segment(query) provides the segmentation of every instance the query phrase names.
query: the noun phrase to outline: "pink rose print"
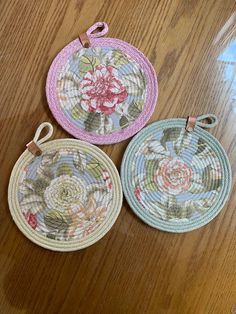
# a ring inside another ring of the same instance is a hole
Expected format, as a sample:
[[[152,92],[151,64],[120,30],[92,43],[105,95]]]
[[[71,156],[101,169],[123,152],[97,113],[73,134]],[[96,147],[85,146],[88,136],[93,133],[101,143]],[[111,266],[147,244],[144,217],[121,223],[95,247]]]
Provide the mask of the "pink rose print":
[[[97,65],[94,70],[90,70],[83,78],[80,87],[82,95],[81,105],[85,111],[109,114],[114,112],[118,104],[122,103],[126,99],[128,95],[125,87],[119,79],[118,76],[117,70],[109,66]]]
[[[142,204],[142,202],[141,191],[142,191],[140,187],[138,186],[137,186],[134,191],[134,193],[136,197],[140,204]]]
[[[155,175],[155,180],[159,187],[162,191],[172,195],[177,195],[189,189],[191,185],[191,179],[193,172],[191,168],[185,164],[180,159],[168,157],[159,162],[159,167]]]
[[[108,190],[111,190],[112,188],[112,182],[110,178],[109,173],[105,170],[103,170],[102,177],[103,175],[103,179],[105,183]]]
[[[34,214],[27,212],[28,213],[24,213],[24,216],[30,226],[34,229],[36,229],[37,225],[37,218],[36,214]]]
[[[84,229],[83,233],[83,237],[88,236],[90,233],[91,235],[91,233],[94,229],[96,226],[96,224],[92,224],[90,225]]]

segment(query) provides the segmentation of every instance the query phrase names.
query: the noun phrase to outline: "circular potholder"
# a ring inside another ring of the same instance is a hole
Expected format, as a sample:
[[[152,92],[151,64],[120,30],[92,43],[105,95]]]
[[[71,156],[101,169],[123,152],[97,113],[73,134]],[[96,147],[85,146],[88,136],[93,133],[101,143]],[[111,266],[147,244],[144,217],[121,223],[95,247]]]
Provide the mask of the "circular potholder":
[[[55,58],[49,70],[46,86],[46,92],[49,106],[58,123],[73,136],[92,143],[101,144],[107,144],[119,142],[132,136],[140,130],[150,118],[154,110],[157,99],[157,80],[155,72],[151,64],[145,56],[133,46],[121,40],[110,38],[100,38],[108,32],[108,27],[106,23],[100,22],[95,24],[77,39],[68,44]]]
[[[105,235],[116,221],[122,206],[122,190],[119,175],[115,166],[108,156],[98,148],[90,144],[78,140],[70,139],[55,140],[43,143],[51,134],[38,141],[39,134],[44,126],[49,127],[52,134],[52,126],[48,123],[43,123],[39,128],[33,141],[28,144],[28,149],[20,156],[13,169],[9,183],[8,196],[10,211],[15,222],[24,235],[37,244],[48,249],[59,251],[71,251],[84,248],[96,242]]]
[[[201,127],[211,127],[216,124],[216,118],[213,114],[196,118],[190,118],[186,128],[186,119],[170,119],[156,122],[145,128],[130,142],[123,158],[121,170],[121,177],[124,193],[129,204],[135,213],[145,222],[151,226],[161,230],[172,232],[186,232],[200,227],[211,221],[220,211],[224,205],[230,192],[231,182],[231,168],[226,154],[220,143]],[[205,124],[200,121],[204,118],[210,118],[215,121],[211,124]]]

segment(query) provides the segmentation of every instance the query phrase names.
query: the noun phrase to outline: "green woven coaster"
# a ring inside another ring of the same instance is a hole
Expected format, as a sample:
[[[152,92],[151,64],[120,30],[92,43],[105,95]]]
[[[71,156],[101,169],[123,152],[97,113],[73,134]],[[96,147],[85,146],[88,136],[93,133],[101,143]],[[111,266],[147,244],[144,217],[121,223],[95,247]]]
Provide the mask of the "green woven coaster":
[[[121,169],[121,177],[124,193],[129,204],[135,213],[145,222],[151,226],[161,230],[172,232],[187,232],[203,226],[212,220],[220,211],[224,205],[230,193],[232,175],[230,165],[226,154],[220,143],[210,134],[201,127],[208,128],[215,126],[217,122],[215,115],[207,115],[196,118],[190,118],[186,127],[186,119],[170,119],[157,122],[150,125],[137,134],[129,144],[124,156]],[[200,121],[207,118],[211,120],[211,124],[206,124]]]
[[[13,169],[9,184],[8,196],[10,211],[15,222],[24,235],[37,244],[48,249],[59,251],[71,251],[84,248],[96,242],[108,232],[118,217],[122,204],[122,190],[118,172],[114,164],[105,153],[93,145],[78,140],[70,139],[55,140],[44,143],[52,134],[52,126],[48,123],[43,123],[37,130],[34,140],[27,145],[28,149],[20,156]],[[38,140],[40,133],[44,127],[49,127],[49,132],[43,139]]]

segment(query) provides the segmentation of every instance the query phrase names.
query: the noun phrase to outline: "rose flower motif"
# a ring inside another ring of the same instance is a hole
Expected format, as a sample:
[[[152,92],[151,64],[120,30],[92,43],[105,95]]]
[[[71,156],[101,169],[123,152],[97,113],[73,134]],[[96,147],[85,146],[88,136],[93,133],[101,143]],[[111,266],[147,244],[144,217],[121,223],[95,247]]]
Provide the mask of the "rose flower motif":
[[[122,103],[126,99],[128,95],[125,87],[120,80],[118,76],[117,70],[110,66],[97,65],[95,69],[90,71],[86,73],[81,82],[80,88],[81,90],[81,105],[84,110],[91,112],[104,113],[109,115],[114,112],[118,104]]]
[[[25,213],[23,213],[24,216],[30,226],[34,229],[36,229],[37,225],[37,215],[35,214],[33,214],[29,212]]]
[[[107,171],[104,169],[103,168],[102,176],[108,190],[111,190],[112,188],[112,182],[110,177],[108,171]]]
[[[173,195],[177,195],[189,189],[191,185],[191,179],[193,172],[190,167],[183,163],[183,161],[175,157],[175,158],[168,157],[160,161],[158,170],[155,175],[155,181],[158,185],[161,191]]]
[[[140,187],[138,186],[137,186],[134,191],[134,193],[136,197],[140,204],[142,204],[142,198],[141,193],[142,191]]]
[[[45,189],[44,196],[45,202],[48,208],[51,209],[62,211],[69,209],[72,205],[84,201],[86,189],[82,181],[75,176],[61,175],[51,181],[50,185]]]

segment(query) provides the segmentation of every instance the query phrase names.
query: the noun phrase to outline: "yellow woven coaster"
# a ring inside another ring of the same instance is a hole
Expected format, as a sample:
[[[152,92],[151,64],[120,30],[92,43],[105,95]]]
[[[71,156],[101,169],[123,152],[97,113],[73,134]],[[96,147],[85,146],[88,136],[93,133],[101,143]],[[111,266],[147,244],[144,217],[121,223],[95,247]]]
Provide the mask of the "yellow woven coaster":
[[[15,222],[24,235],[37,244],[45,248],[58,251],[72,251],[87,247],[99,240],[108,232],[118,217],[122,204],[122,190],[118,172],[114,164],[105,153],[95,146],[78,140],[70,139],[55,140],[44,143],[52,134],[52,126],[48,123],[43,123],[37,130],[34,140],[28,144],[28,149],[20,156],[13,169],[9,183],[8,196],[10,211]],[[49,127],[49,132],[43,139],[38,140],[41,130],[45,127]]]

